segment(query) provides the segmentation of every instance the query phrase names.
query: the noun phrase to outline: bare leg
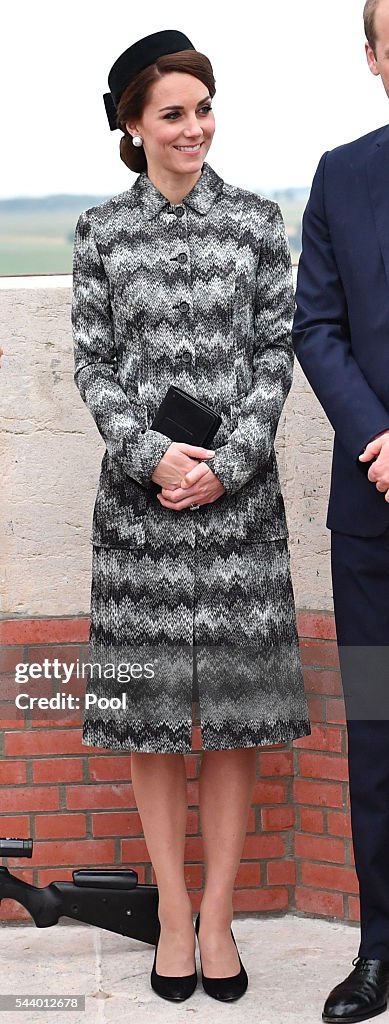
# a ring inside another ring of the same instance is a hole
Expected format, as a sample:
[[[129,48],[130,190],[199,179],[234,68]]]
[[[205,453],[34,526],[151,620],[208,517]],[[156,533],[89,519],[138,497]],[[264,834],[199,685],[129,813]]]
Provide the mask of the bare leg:
[[[240,862],[247,829],[247,822],[255,781],[256,746],[250,748],[204,751],[202,761],[199,784],[199,796],[206,874],[206,881],[201,906],[199,937],[203,970],[206,977],[228,977],[239,973],[239,963],[237,951],[231,936],[230,929],[233,916],[232,896],[234,883]]]
[[[194,956],[195,942],[191,902],[187,890],[184,875],[184,855],[187,821],[187,786],[185,761],[183,754],[160,754],[133,752],[131,756],[133,789],[150,858],[155,872],[159,893],[159,907],[158,912],[161,928],[156,964],[157,973],[169,976],[184,976],[193,973],[195,966]]]

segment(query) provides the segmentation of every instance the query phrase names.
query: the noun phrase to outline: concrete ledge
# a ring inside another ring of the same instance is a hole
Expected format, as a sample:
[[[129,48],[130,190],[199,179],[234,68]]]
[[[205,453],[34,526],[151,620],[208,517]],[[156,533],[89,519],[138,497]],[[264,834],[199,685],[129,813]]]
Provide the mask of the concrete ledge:
[[[0,278],[4,351],[0,374],[2,397],[0,424],[3,442],[0,455],[2,486],[0,505],[0,534],[2,538],[2,568],[0,574],[0,612],[3,618],[84,615],[90,605],[91,559],[90,528],[104,446],[92,417],[75,386],[71,317],[72,274]],[[329,534],[325,526],[333,432],[296,361],[292,390],[283,409],[277,433],[276,448],[290,532],[291,565],[296,604],[300,608],[332,612],[329,547]]]
[[[34,616],[27,618],[17,616],[13,617],[0,618],[0,640],[1,644],[60,643],[87,643],[89,636],[89,615],[55,617],[46,617]],[[298,633],[301,638],[307,638],[319,640],[336,640],[336,635],[334,617],[331,612],[309,611],[299,610],[297,614]]]

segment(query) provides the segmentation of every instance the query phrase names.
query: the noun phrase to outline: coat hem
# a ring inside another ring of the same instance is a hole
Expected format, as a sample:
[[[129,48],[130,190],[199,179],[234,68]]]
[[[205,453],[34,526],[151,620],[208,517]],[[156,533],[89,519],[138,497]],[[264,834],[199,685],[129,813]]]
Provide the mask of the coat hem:
[[[258,726],[244,727],[241,731],[237,730],[229,734],[225,727],[225,723],[221,726],[222,740],[217,729],[204,725],[201,731],[202,739],[202,750],[240,749],[265,746],[288,742],[311,734],[310,724],[305,718],[292,723],[288,722],[262,723]],[[174,738],[166,736],[166,730],[161,723],[158,727],[158,737],[144,739],[134,730],[132,735],[121,736],[104,729],[84,727],[81,744],[101,748],[131,752],[162,753],[176,753],[189,754],[193,753],[192,744],[185,727]],[[164,731],[165,739],[160,741]]]

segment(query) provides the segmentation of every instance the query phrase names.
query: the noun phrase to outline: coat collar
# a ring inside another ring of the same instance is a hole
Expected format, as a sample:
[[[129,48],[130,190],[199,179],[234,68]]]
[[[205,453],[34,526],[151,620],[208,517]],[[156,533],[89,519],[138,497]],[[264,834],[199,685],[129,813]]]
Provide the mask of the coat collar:
[[[189,193],[183,198],[182,203],[201,214],[206,214],[211,207],[223,188],[224,182],[206,161],[204,162],[201,175]],[[172,205],[168,199],[158,190],[144,171],[142,171],[132,187],[131,191],[136,202],[140,204],[143,215],[149,220],[160,213],[164,209]]]

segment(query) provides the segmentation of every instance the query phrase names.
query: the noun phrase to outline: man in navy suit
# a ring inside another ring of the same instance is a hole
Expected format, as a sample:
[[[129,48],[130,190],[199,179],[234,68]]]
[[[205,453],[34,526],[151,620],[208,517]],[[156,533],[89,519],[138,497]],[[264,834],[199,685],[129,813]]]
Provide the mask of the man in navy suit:
[[[324,1022],[359,1022],[386,1010],[389,991],[389,365],[389,125],[323,155],[319,162],[303,222],[303,249],[299,266],[293,344],[298,358],[335,431],[330,498],[327,525],[331,531],[331,556],[335,617],[347,719],[352,830],[361,906],[361,941],[353,972],[331,991],[323,1009]],[[389,97],[389,0],[367,0],[364,10],[367,61],[372,73],[380,77]]]

